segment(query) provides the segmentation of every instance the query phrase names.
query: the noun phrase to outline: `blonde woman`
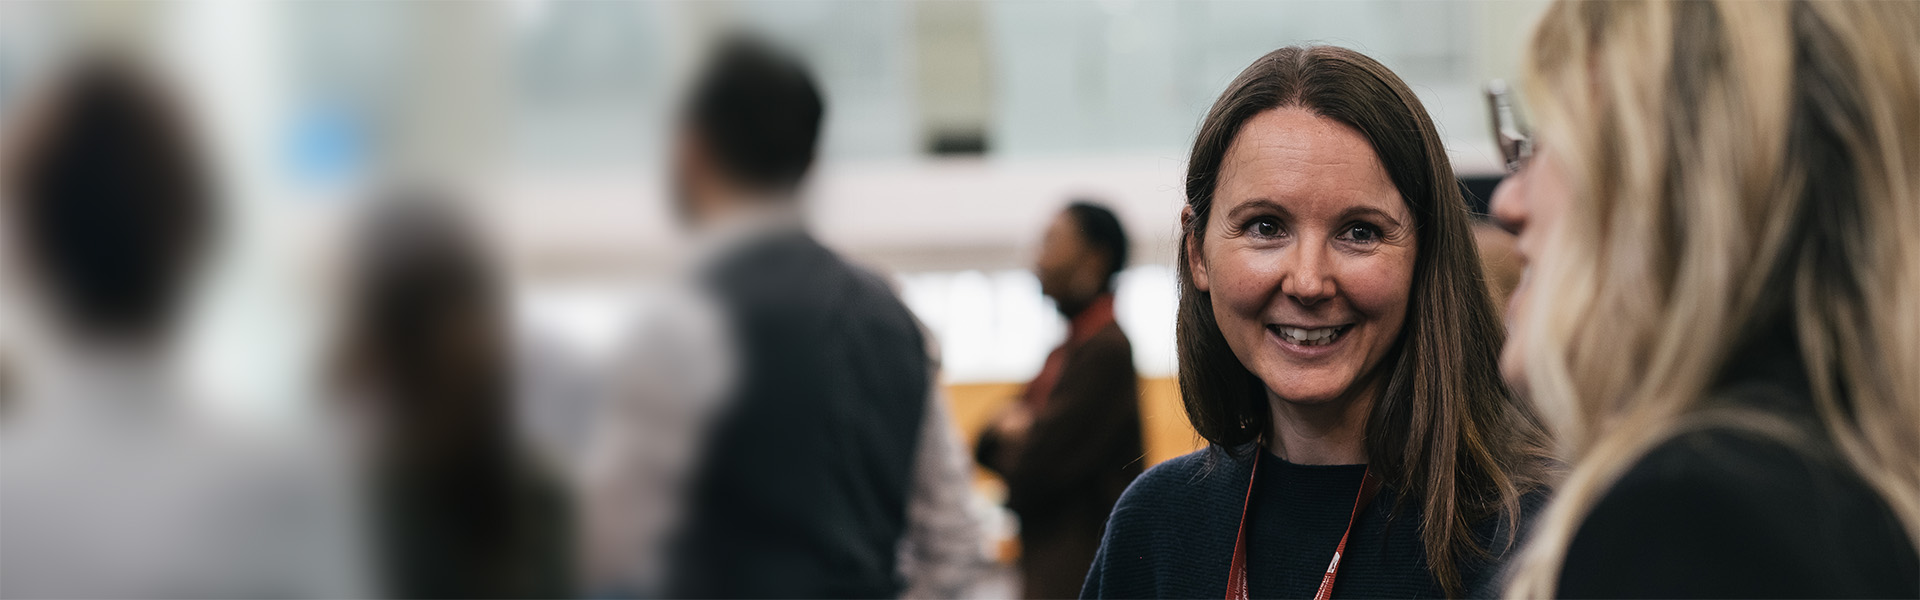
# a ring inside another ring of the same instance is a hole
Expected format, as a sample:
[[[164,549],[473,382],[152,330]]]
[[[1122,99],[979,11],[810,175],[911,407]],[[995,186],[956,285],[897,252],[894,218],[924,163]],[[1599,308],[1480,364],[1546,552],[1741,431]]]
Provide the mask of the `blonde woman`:
[[[1515,566],[1509,595],[1584,597],[1920,597],[1920,234],[1920,3],[1894,2],[1565,2],[1551,5],[1534,35],[1524,86],[1540,131],[1529,160],[1520,139],[1506,146],[1519,173],[1495,195],[1494,215],[1515,232],[1531,271],[1509,307],[1513,340],[1502,354],[1502,373],[1540,405],[1574,465]]]

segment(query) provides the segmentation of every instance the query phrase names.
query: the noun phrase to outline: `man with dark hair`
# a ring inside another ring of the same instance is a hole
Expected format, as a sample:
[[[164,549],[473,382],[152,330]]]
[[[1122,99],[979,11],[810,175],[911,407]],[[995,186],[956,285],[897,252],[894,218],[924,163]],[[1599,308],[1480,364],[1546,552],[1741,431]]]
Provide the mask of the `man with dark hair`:
[[[1138,399],[1138,383],[1129,341],[1113,317],[1113,283],[1126,264],[1129,242],[1117,217],[1109,210],[1092,202],[1077,201],[1058,214],[1047,230],[1034,268],[1043,292],[1069,320],[1068,338],[1050,354],[1040,374],[1027,386],[1025,393],[984,432],[976,449],[977,460],[1006,479],[1009,507],[1021,517],[1022,569],[1026,598],[1075,598],[1098,548],[1106,518],[1123,490],[1143,469],[1143,446]]]
[[[682,115],[682,126],[676,141],[675,189],[683,216],[696,227],[722,219],[723,214],[757,203],[791,204],[794,193],[813,163],[824,107],[820,93],[804,66],[756,38],[738,34],[723,41],[694,85]]]
[[[70,333],[113,338],[136,339],[167,335],[213,223],[213,182],[194,139],[171,100],[137,68],[116,59],[98,58],[81,64],[66,80],[53,116],[41,124],[42,136],[9,166],[14,179],[7,192],[20,252]]]
[[[898,597],[909,584],[926,593],[952,596],[954,589],[927,583],[927,574],[978,554],[977,528],[963,518],[967,475],[964,450],[953,438],[943,407],[931,402],[934,366],[919,324],[882,279],[846,261],[816,241],[803,226],[797,191],[814,158],[824,105],[811,77],[798,61],[750,37],[725,39],[692,88],[676,139],[672,170],[677,208],[698,240],[693,283],[677,313],[651,319],[627,370],[648,380],[622,384],[616,403],[661,415],[663,405],[712,406],[694,418],[660,417],[681,432],[635,422],[625,437],[683,436],[692,448],[693,462],[668,477],[686,485],[686,497],[653,524],[622,524],[622,501],[591,513],[636,530],[676,520],[681,524],[665,551],[664,597]],[[659,484],[655,480],[616,472],[591,484],[590,495],[609,499]],[[611,461],[668,474],[636,451]],[[614,576],[603,587],[646,587]],[[596,544],[613,549],[633,542],[607,539]]]

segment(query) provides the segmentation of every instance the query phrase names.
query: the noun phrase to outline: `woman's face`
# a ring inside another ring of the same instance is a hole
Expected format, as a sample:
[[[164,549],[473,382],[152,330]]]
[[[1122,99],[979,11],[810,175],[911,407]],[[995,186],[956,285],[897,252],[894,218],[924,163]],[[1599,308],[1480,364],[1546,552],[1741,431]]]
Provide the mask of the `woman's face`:
[[[1534,279],[1530,266],[1541,258],[1572,200],[1573,193],[1559,156],[1546,144],[1536,144],[1533,156],[1521,170],[1505,178],[1496,189],[1491,199],[1490,214],[1498,223],[1516,236],[1517,252],[1524,272],[1508,303],[1506,314],[1510,334],[1502,351],[1500,366],[1503,378],[1516,390],[1525,390],[1525,357],[1529,354],[1524,346],[1526,320],[1518,318],[1529,307]]]
[[[1352,128],[1299,108],[1269,110],[1248,120],[1231,143],[1220,168],[1212,209],[1198,240],[1188,238],[1190,267],[1197,289],[1210,293],[1212,309],[1223,335],[1240,362],[1266,384],[1271,396],[1288,403],[1315,404],[1350,398],[1368,388],[1374,372],[1396,342],[1405,319],[1417,247],[1413,217],[1365,137]]]

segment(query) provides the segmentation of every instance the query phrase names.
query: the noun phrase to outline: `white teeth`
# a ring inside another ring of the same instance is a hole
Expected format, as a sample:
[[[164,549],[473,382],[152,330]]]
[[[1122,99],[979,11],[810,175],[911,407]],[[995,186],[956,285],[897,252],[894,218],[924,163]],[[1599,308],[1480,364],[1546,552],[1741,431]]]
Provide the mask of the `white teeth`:
[[[1338,338],[1341,332],[1341,327],[1335,327],[1312,329],[1305,329],[1293,327],[1280,326],[1276,328],[1283,338],[1292,343],[1309,346],[1328,344]]]

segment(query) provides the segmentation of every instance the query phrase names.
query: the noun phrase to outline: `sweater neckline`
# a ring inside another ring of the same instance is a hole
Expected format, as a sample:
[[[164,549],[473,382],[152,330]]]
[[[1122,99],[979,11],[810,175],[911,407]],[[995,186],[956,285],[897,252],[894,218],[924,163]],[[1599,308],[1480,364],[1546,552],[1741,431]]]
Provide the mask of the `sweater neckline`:
[[[1339,464],[1307,464],[1293,463],[1262,447],[1259,451],[1259,460],[1265,462],[1270,467],[1290,471],[1336,473],[1357,472],[1364,472],[1369,465],[1365,463]]]

